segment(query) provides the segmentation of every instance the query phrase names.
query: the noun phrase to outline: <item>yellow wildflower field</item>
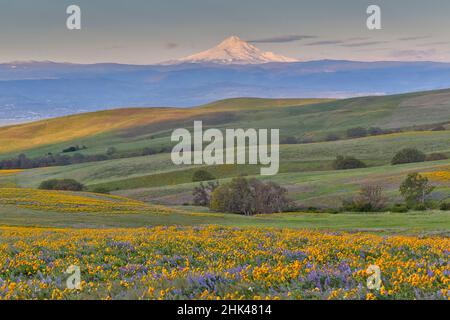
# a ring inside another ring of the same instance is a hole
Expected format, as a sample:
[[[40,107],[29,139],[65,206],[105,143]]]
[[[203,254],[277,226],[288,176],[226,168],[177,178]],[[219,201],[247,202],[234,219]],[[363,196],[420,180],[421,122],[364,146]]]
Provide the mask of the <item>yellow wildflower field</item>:
[[[169,210],[161,206],[150,205],[143,202],[118,196],[88,193],[78,193],[67,191],[55,191],[21,188],[0,188],[0,205],[12,205],[21,208],[32,209],[42,211],[65,212],[77,212],[122,214],[143,213],[147,212],[156,213],[169,213]]]
[[[201,227],[162,227],[131,229],[60,229],[0,227],[0,299],[430,299],[449,299],[450,286],[449,253],[450,239],[442,237],[385,236],[359,233],[334,233],[314,231],[205,226]],[[381,268],[381,287],[377,289],[367,289],[368,274],[366,270],[371,264]],[[67,288],[66,283],[68,276],[65,272],[69,266],[79,266],[81,286],[78,290]]]

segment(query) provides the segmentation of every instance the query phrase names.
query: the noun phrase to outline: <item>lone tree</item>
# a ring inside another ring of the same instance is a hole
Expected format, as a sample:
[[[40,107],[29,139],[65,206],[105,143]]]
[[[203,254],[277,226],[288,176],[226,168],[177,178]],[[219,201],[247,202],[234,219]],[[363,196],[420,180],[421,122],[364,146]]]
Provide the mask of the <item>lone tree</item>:
[[[209,206],[211,201],[211,195],[214,190],[219,186],[219,182],[210,181],[205,184],[202,181],[199,186],[195,187],[193,193],[194,200],[193,200],[195,205],[202,206]]]
[[[410,163],[423,162],[426,160],[426,155],[422,152],[416,149],[412,148],[407,148],[400,151],[395,155],[391,161],[392,166],[393,165]]]
[[[343,204],[343,208],[348,211],[365,212],[374,212],[382,210],[385,206],[387,199],[383,194],[383,190],[381,186],[377,185],[364,185],[360,190],[357,196],[350,200],[344,200]]]
[[[429,184],[428,178],[422,176],[418,173],[410,173],[400,187],[400,192],[404,198],[407,205],[413,207],[419,205],[419,204],[424,205],[429,194],[431,194],[435,187]]]
[[[360,203],[364,204],[372,210],[375,211],[381,210],[385,206],[387,199],[383,194],[383,190],[381,186],[377,185],[366,185],[361,188],[356,200]]]

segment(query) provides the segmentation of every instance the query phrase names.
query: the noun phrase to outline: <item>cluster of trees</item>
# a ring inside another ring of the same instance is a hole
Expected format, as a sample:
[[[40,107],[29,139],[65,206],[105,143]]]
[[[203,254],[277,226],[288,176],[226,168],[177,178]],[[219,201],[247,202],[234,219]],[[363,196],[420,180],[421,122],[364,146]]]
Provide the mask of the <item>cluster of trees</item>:
[[[247,179],[243,177],[233,178],[231,182],[220,185],[216,182],[209,182],[206,184],[201,183],[200,186],[196,187],[193,194],[194,198],[194,204],[198,205],[207,206],[212,210],[217,211],[247,215],[266,214],[286,211],[290,207],[291,202],[287,197],[287,190],[273,182],[265,183],[256,179]]]
[[[156,149],[154,148],[145,148],[141,150],[133,151],[118,151],[113,147],[108,148],[105,154],[86,155],[81,153],[76,153],[72,155],[68,155],[71,151],[63,151],[63,154],[54,154],[50,153],[42,157],[28,158],[25,154],[21,154],[16,158],[1,160],[0,163],[0,169],[25,169],[55,166],[62,166],[81,163],[103,161],[113,159],[127,158],[150,155],[160,153],[171,152],[171,147],[167,146]],[[66,150],[68,150],[76,147],[71,147]]]
[[[42,182],[39,186],[39,189],[48,190],[56,190],[75,191],[81,191],[85,189],[84,185],[77,181],[73,179],[50,179],[52,180],[47,180]]]
[[[45,156],[34,158],[29,158],[24,154],[19,155],[17,158],[7,159],[0,161],[0,169],[26,169],[44,167],[57,166],[61,166],[79,163],[88,162],[101,161],[109,159],[104,155],[84,155],[80,153],[77,153],[71,156],[64,154],[55,154],[55,155],[51,153]]]
[[[410,209],[421,210],[425,210],[433,205],[429,202],[429,198],[435,187],[430,184],[428,179],[418,173],[410,173],[400,186],[399,190],[405,202],[404,204],[396,204],[390,208],[387,205],[388,198],[384,196],[382,187],[378,185],[367,185],[362,187],[358,195],[351,199],[343,201],[342,211],[367,212],[387,211],[386,210],[397,212],[406,212]],[[440,210],[450,210],[450,204],[443,202],[440,206]]]
[[[215,180],[215,177],[209,172],[205,170],[198,170],[194,172],[192,179],[193,182],[197,182],[206,181]]]
[[[83,145],[84,146],[75,145],[77,146],[73,146],[63,149],[62,152],[65,153],[69,153],[87,149],[87,147]]]
[[[335,160],[333,161],[332,165],[333,169],[338,170],[344,170],[360,168],[365,168],[366,164],[362,161],[353,157],[351,157],[337,156]]]
[[[330,141],[334,141],[346,139],[350,139],[388,134],[397,133],[402,131],[399,129],[394,129],[388,130],[377,127],[371,127],[367,129],[363,127],[354,127],[356,128],[351,128],[346,131],[345,134],[331,133],[327,135],[323,141]],[[280,144],[304,144],[322,141],[321,139],[316,141],[310,138],[306,137],[300,139],[296,137],[292,136],[281,137]]]
[[[392,159],[391,162],[392,165],[397,165],[401,164],[414,163],[428,161],[435,161],[448,159],[448,156],[442,153],[434,153],[427,155],[420,151],[416,149],[412,148],[405,148],[396,153]],[[332,166],[334,170],[345,170],[350,169],[365,168],[366,164],[362,161],[354,157],[348,156],[337,156],[335,160],[333,161]]]
[[[363,127],[354,127],[356,128],[351,128],[346,131],[346,137],[350,139],[356,138],[360,138],[370,136],[374,136],[394,133],[401,132],[401,130],[397,129],[388,130],[382,129],[378,127],[371,127],[367,129]]]
[[[435,161],[448,159],[448,156],[442,153],[434,153],[427,155],[420,151],[416,149],[412,148],[403,149],[396,154],[391,161],[392,166],[393,165],[421,162],[428,161]]]
[[[426,155],[422,152],[416,149],[412,148],[407,148],[400,151],[392,158],[391,163],[393,165],[404,164],[409,163],[424,162],[426,159]]]

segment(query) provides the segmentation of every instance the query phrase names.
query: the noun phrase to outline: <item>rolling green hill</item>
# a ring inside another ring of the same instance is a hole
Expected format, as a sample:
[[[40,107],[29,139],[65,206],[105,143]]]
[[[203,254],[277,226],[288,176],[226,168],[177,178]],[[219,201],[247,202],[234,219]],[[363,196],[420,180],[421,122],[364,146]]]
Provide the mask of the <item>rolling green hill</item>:
[[[230,128],[279,128],[282,138],[293,137],[301,141],[317,141],[313,143],[283,144],[280,149],[280,173],[276,176],[263,178],[278,182],[287,188],[290,196],[301,206],[334,207],[339,206],[342,200],[356,193],[362,184],[375,183],[382,185],[393,202],[399,200],[398,186],[409,172],[449,172],[450,160],[391,166],[390,161],[395,153],[404,148],[417,148],[428,154],[441,153],[450,156],[450,90],[442,90],[391,96],[354,98],[343,100],[285,99],[276,100],[247,98],[226,100],[190,109],[122,109],[78,115],[15,126],[0,128],[1,137],[0,157],[4,159],[24,153],[29,157],[40,157],[50,153],[60,153],[63,149],[73,145],[86,145],[87,149],[76,152],[90,155],[103,154],[112,146],[120,152],[133,151],[151,147],[171,146],[170,135],[173,129],[181,127],[191,128],[194,120],[203,120],[205,127]],[[54,167],[30,169],[10,175],[0,175],[0,187],[36,188],[43,180],[58,178],[74,178],[85,184],[90,191],[102,189],[120,195],[147,202],[175,206],[191,202],[193,189],[192,176],[199,166],[173,166],[169,153],[159,153],[148,156],[138,156]],[[207,167],[216,178],[224,181],[240,175],[255,176],[259,175],[259,167],[247,165],[228,166]],[[337,155],[353,156],[364,161],[369,168],[345,171],[333,171],[331,164]],[[345,138],[345,130],[357,127],[377,127],[401,132],[377,135],[354,139]],[[434,181],[436,187],[435,198],[441,200],[450,197],[450,180]],[[341,136],[338,141],[323,141],[331,133]],[[432,130],[439,127],[439,131]]]
[[[282,138],[295,137],[301,140],[314,141],[324,140],[329,134],[344,135],[347,129],[359,126],[366,127],[379,127],[385,129],[397,129],[414,130],[421,127],[450,123],[450,90],[436,91],[390,96],[357,98],[335,101],[307,99],[281,99],[275,100],[246,98],[220,101],[209,105],[186,109],[167,108],[163,109],[148,108],[111,110],[65,117],[20,125],[0,128],[0,158],[6,158],[25,153],[30,157],[37,157],[45,155],[50,152],[57,153],[72,145],[84,145],[88,148],[79,152],[86,154],[102,154],[111,146],[120,151],[129,151],[152,147],[171,146],[170,135],[173,129],[182,127],[191,128],[194,120],[203,120],[205,127],[229,128],[278,128]]]

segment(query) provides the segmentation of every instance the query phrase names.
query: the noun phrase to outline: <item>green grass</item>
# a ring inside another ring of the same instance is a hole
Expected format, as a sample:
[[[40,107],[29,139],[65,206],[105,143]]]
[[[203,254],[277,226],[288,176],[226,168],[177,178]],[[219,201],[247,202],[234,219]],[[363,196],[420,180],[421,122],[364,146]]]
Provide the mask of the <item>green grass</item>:
[[[450,166],[450,159],[441,161],[418,163],[394,166],[383,166],[352,170],[332,171],[298,172],[282,173],[272,177],[263,177],[262,179],[276,182],[287,188],[289,192],[289,197],[296,201],[299,205],[306,207],[323,207],[336,208],[341,206],[343,200],[354,196],[363,185],[370,184],[376,184],[382,186],[391,203],[402,202],[398,190],[401,183],[406,177],[408,173],[417,172],[440,171],[448,171]],[[165,185],[162,180],[160,186],[133,188],[116,191],[114,193],[148,202],[154,202],[169,205],[179,205],[192,202],[192,191],[198,183],[188,182],[175,185]],[[431,181],[436,187],[432,197],[437,201],[450,198],[450,183]],[[229,178],[221,179],[221,183],[227,182]]]
[[[450,154],[450,131],[435,132],[427,131],[421,132],[403,133],[340,141],[295,145],[282,145],[280,149],[280,173],[294,173],[329,170],[331,169],[331,163],[336,156],[342,154],[356,157],[364,161],[371,166],[387,165],[395,153],[403,148],[412,147],[417,148],[427,153],[439,152]],[[37,187],[41,181],[52,178],[74,178],[90,186],[95,185],[105,187],[111,190],[154,187],[186,183],[190,183],[194,169],[190,166],[174,166],[170,158],[170,153],[156,155],[79,164],[61,167],[42,168],[29,170],[16,176],[17,185],[24,187]],[[228,166],[213,166],[208,169],[218,178],[225,178],[244,174],[253,175],[259,172],[259,166],[237,166],[233,169]]]
[[[88,213],[64,213],[44,212],[1,206],[0,211],[0,225],[17,226],[88,228],[134,227],[168,225],[184,225],[188,226],[214,224],[224,226],[247,227],[262,227],[335,230],[350,231],[365,231],[387,233],[405,233],[409,234],[430,233],[438,233],[447,234],[450,229],[450,212],[433,211],[425,212],[365,214],[351,213],[334,214],[320,213],[289,213],[248,217],[230,214],[208,213],[176,214],[178,213],[164,215],[152,214],[130,214],[122,215],[118,214]]]

